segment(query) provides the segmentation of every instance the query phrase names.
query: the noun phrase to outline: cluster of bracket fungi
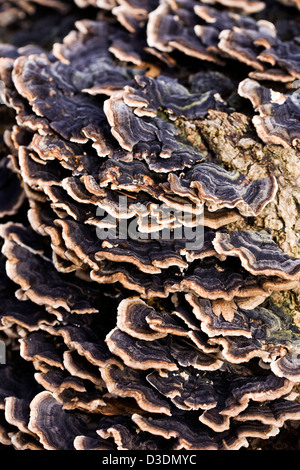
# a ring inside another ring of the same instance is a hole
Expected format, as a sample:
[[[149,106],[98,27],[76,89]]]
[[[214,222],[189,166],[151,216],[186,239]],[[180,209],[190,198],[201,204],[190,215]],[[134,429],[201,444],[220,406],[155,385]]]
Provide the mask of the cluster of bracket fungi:
[[[218,450],[247,448],[255,437],[265,441],[279,434],[287,423],[300,421],[300,406],[296,389],[300,381],[300,331],[288,309],[273,302],[271,294],[296,288],[300,278],[300,259],[286,254],[266,231],[230,229],[236,221],[258,217],[276,196],[277,182],[273,175],[252,180],[239,171],[225,168],[204,141],[185,132],[193,122],[200,122],[210,110],[234,112],[233,94],[247,104],[257,136],[264,142],[297,149],[300,126],[299,97],[291,86],[300,76],[300,27],[295,20],[300,1],[216,0],[136,0],[16,1],[4,1],[0,6],[0,24],[3,29],[28,20],[44,8],[56,9],[62,17],[76,10],[77,19],[72,29],[49,47],[29,41],[23,45],[5,42],[0,45],[1,113],[0,234],[1,238],[0,339],[5,345],[5,363],[0,368],[0,445],[17,449],[78,450],[146,449],[153,450]],[[203,244],[194,246],[185,236],[174,237],[175,230],[187,228],[195,234],[201,214]],[[270,20],[276,9],[284,11],[287,19],[278,26]],[[135,223],[135,237],[123,237],[123,224]],[[107,238],[99,237],[99,230],[107,231]],[[169,239],[162,235],[168,229]]]

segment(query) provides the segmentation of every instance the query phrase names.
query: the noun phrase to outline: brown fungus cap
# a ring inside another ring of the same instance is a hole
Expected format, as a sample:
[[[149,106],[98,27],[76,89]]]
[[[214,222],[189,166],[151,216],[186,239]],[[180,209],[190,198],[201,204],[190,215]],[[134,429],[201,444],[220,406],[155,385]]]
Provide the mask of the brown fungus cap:
[[[223,29],[219,35],[219,41],[218,46],[221,51],[229,57],[236,59],[260,72],[264,72],[264,64],[259,59],[260,46],[265,45],[269,47],[275,43],[277,39],[277,32],[273,24],[265,20],[258,20],[254,27],[253,25],[243,27],[235,26],[231,29]]]
[[[140,371],[126,366],[120,363],[121,364],[112,364],[108,365],[101,370],[101,375],[105,382],[109,392],[114,396],[125,398],[129,397],[134,398],[141,409],[153,413],[157,413],[167,415],[171,415],[171,408],[167,400],[162,397],[154,388],[150,387]]]
[[[85,19],[75,22],[76,29],[71,31],[64,39],[62,43],[55,43],[53,46],[53,53],[58,60],[68,65],[73,70],[73,83],[81,90],[92,95],[104,94],[109,95],[120,89],[133,79],[134,74],[140,73],[138,69],[133,69],[128,66],[117,63],[113,59],[111,52],[111,48],[120,34],[120,30],[115,28],[104,21],[94,21]],[[86,73],[83,75],[81,71],[84,66]]]
[[[74,284],[67,282],[60,292],[59,286],[61,280],[51,261],[42,255],[33,253],[28,247],[22,246],[10,240],[6,240],[3,246],[3,252],[8,259],[6,266],[7,273],[11,280],[20,285],[19,296],[30,300],[39,305],[48,305],[56,308],[62,306],[68,311],[74,311],[84,313],[97,311],[87,302],[79,285]],[[66,289],[70,291],[66,302]],[[51,281],[52,287],[50,289],[49,278],[51,272]],[[31,268],[28,271],[28,262]],[[47,266],[46,271],[42,269]]]
[[[166,420],[163,418],[159,418],[151,420],[135,413],[132,418],[135,423],[143,430],[155,435],[159,435],[167,439],[176,438],[178,445],[187,450],[217,450],[218,446],[213,440],[208,432],[200,426],[195,425],[195,427],[187,422],[182,417],[180,418],[173,417]]]
[[[96,432],[103,439],[112,440],[114,443],[115,449],[120,450],[132,450],[139,449],[140,451],[151,450],[158,450],[163,443],[163,440],[159,438],[154,438],[147,433],[141,432],[128,417],[122,416],[112,419],[102,420]]]
[[[145,160],[151,170],[158,172],[165,172],[181,170],[205,159],[204,153],[199,152],[196,148],[190,145],[182,145],[177,136],[179,131],[175,125],[158,117],[154,117],[149,120],[144,117],[139,117],[134,113],[134,109],[129,106],[125,103],[123,92],[118,92],[104,102],[103,110],[111,127],[111,133],[123,149],[133,153],[136,158]]]
[[[125,299],[121,301],[118,308],[117,325],[120,330],[132,336],[145,340],[149,340],[158,339],[166,336],[167,333],[161,333],[152,329],[152,324],[149,325],[148,319],[155,311],[153,307],[149,307],[143,300],[138,297],[130,299]]]
[[[178,368],[172,357],[168,349],[168,343],[165,344],[156,340],[151,341],[150,345],[148,341],[136,339],[135,340],[130,336],[117,328],[114,328],[106,338],[106,342],[111,352],[116,355],[122,358],[125,364],[133,368],[141,369],[143,370],[153,368],[160,368],[170,370],[175,370]]]
[[[199,198],[203,200],[209,211],[215,211],[224,208],[232,209],[237,208],[242,215],[246,216],[257,215],[263,210],[266,205],[274,199],[277,191],[277,183],[275,178],[271,176],[260,180],[250,181],[239,171],[235,171],[229,172],[220,166],[210,163],[203,163],[195,166],[187,173],[182,184],[185,188],[187,184],[198,192]],[[172,179],[170,182],[172,189]],[[180,179],[177,183],[179,185]]]
[[[248,271],[256,275],[277,276],[284,279],[296,280],[300,278],[300,259],[292,257],[286,254],[278,247],[269,234],[265,232],[245,231],[233,231],[230,233],[220,232],[216,233],[215,237],[212,243],[218,253],[227,256],[237,256],[241,261],[242,266]]]
[[[85,427],[84,420],[78,416],[70,414],[66,411],[64,411],[61,404],[55,400],[50,392],[44,391],[38,394],[37,394],[30,404],[30,414],[29,429],[37,435],[41,443],[46,450],[74,450],[73,441],[76,436],[84,434]]]
[[[259,113],[253,117],[253,123],[256,129],[258,135],[264,143],[280,145],[286,148],[292,146],[297,148],[298,142],[298,94],[285,95],[262,86],[257,81],[250,79],[245,79],[240,83],[238,92],[241,96],[250,100],[255,110]]]
[[[209,109],[225,109],[226,105],[218,94],[213,91],[205,93],[192,93],[177,81],[169,77],[162,75],[156,78],[144,76],[136,76],[135,78],[137,85],[130,87],[125,87],[124,100],[127,105],[135,108],[135,114],[142,116],[153,116],[157,115],[158,108],[164,108],[172,120],[177,116],[183,116],[188,119],[202,118],[206,115]]]
[[[46,335],[42,332],[32,332],[25,337],[20,340],[20,355],[26,360],[32,362],[36,369],[40,370],[40,368],[43,369],[43,364],[44,364],[61,369],[63,369],[63,350],[62,345],[57,345],[53,340],[53,338]]]
[[[148,17],[147,28],[147,42],[149,46],[157,49],[160,51],[169,53],[175,50],[178,50],[188,56],[198,59],[222,64],[221,60],[214,52],[210,52],[200,41],[193,30],[192,26],[196,26],[198,20],[193,10],[194,6],[193,2],[184,2],[183,8],[178,7],[176,2],[169,2],[162,0],[157,8],[150,13]]]
[[[257,420],[265,424],[270,424],[281,427],[284,423],[286,421],[290,419],[290,417],[295,417],[299,416],[299,404],[294,402],[287,399],[279,399],[275,401],[268,404],[263,404],[251,403],[246,410],[239,415],[236,420],[240,421]]]
[[[63,74],[70,74],[68,66],[58,61],[53,63],[45,54],[26,56],[22,56],[17,59],[14,65],[13,78],[14,84],[17,90],[28,102],[32,107],[33,111],[39,116],[44,116],[50,128],[57,132],[63,137],[74,142],[87,142],[90,136],[95,141],[103,139],[102,129],[100,130],[100,122],[104,120],[104,116],[101,110],[88,95],[78,94],[74,95],[76,88],[71,81],[62,80]],[[66,121],[66,115],[64,109],[72,109],[73,106],[73,114],[77,116],[76,124],[69,126]],[[90,107],[89,118],[84,112]],[[43,78],[42,83],[39,78],[41,75]],[[96,120],[99,124],[95,127]],[[59,72],[54,69],[59,68]],[[48,99],[48,103],[45,97],[46,95]]]
[[[215,313],[214,302],[194,297],[188,294],[186,298],[193,308],[194,315],[201,321],[201,328],[211,339],[209,343],[222,346],[222,356],[231,363],[245,363],[255,356],[261,358],[265,363],[270,365],[271,370],[279,377],[284,377],[296,383],[299,372],[298,356],[299,346],[299,330],[290,317],[285,309],[272,306],[268,309],[261,306],[248,310],[235,306],[233,319],[227,321],[221,305],[220,312]]]
[[[292,79],[296,79],[300,77],[299,51],[299,44],[295,41],[280,41],[278,38],[274,45],[267,46],[266,49],[259,54],[258,59],[263,62],[270,64],[272,66],[284,71],[292,77]]]
[[[189,369],[185,370],[181,369],[178,371],[155,371],[147,375],[147,381],[162,394],[167,397],[175,404],[177,408],[184,410],[203,410],[213,408],[216,406],[217,402],[216,393],[211,383],[199,374],[196,376],[191,373]]]
[[[265,7],[265,2],[261,1],[253,0],[203,0],[203,3],[210,4],[215,4],[219,3],[220,4],[228,7],[240,9],[244,11],[246,13],[255,13],[260,11],[264,9]]]

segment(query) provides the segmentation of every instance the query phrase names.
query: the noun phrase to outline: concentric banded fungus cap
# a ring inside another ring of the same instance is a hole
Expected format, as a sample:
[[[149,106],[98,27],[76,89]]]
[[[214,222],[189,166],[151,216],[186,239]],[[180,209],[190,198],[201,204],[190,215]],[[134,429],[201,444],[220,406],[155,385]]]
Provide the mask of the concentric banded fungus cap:
[[[217,405],[217,394],[212,385],[199,374],[195,375],[190,373],[189,369],[185,370],[181,368],[178,372],[172,372],[154,371],[147,375],[147,381],[164,396],[168,397],[175,404],[177,408],[184,410],[203,410],[213,408]]]
[[[256,275],[277,276],[284,279],[296,280],[300,278],[300,259],[291,257],[283,252],[266,232],[242,231],[232,231],[231,233],[217,232],[212,243],[218,253],[227,256],[236,256],[240,258],[242,266],[248,271]]]
[[[180,182],[183,190],[187,187],[194,188],[197,190],[200,199],[204,200],[206,206],[211,212],[224,208],[237,208],[242,215],[246,216],[257,215],[263,210],[266,205],[274,199],[277,191],[277,183],[275,177],[272,176],[254,181],[249,181],[241,172],[237,171],[228,172],[222,167],[212,163],[202,163],[193,167],[181,180],[174,178],[170,180],[171,189],[175,188],[176,183],[180,189]]]
[[[272,424],[281,427],[284,423],[291,416],[295,417],[299,416],[299,404],[294,402],[287,399],[280,399],[277,401],[272,402],[267,405],[261,404],[251,403],[246,410],[236,417],[236,420],[241,421],[253,420],[257,420],[265,424]]]
[[[141,339],[148,340],[158,339],[166,336],[166,333],[162,333],[158,332],[152,330],[147,321],[148,316],[155,311],[153,307],[149,307],[142,299],[138,298],[132,299],[124,299],[119,305],[118,309],[117,324],[118,328],[126,333],[130,334],[130,335]]]
[[[244,63],[258,71],[263,72],[265,68],[263,63],[259,59],[259,46],[265,45],[265,47],[269,47],[275,43],[277,39],[277,32],[273,24],[265,20],[259,20],[256,24],[243,27],[235,26],[231,29],[225,29],[220,32],[219,39],[218,48],[227,55]]]
[[[30,404],[31,413],[30,414],[29,429],[37,435],[44,448],[48,450],[74,450],[73,441],[76,436],[84,434],[86,429],[86,425],[82,416],[71,414],[63,410],[62,405],[56,401],[51,393],[46,391],[37,394]]]
[[[268,425],[256,424],[248,423],[243,426],[236,426],[234,436],[226,432],[217,434],[215,442],[210,436],[210,433],[207,433],[207,428],[190,421],[186,416],[177,416],[171,419],[162,419],[164,418],[151,419],[135,414],[133,414],[133,421],[143,430],[156,435],[160,435],[167,439],[176,438],[176,443],[173,448],[176,450],[184,449],[189,450],[236,450],[249,445],[247,438],[254,437],[259,437],[267,439],[271,435],[276,435],[278,432],[278,428]]]
[[[235,57],[236,53],[225,52],[229,47],[222,47],[222,41],[220,41],[224,30],[228,33],[231,32],[237,28],[242,30],[245,28],[246,31],[251,30],[251,33],[258,29],[257,22],[251,17],[231,12],[227,10],[221,10],[211,7],[206,6],[202,4],[194,6],[195,13],[199,16],[204,24],[196,25],[194,29],[199,38],[206,46],[209,51],[214,52],[222,57],[227,58],[232,55]],[[243,54],[248,55],[252,46],[246,48],[247,38],[246,36],[244,47],[240,44],[240,48],[242,48],[243,52],[238,58],[243,62]]]
[[[121,363],[117,364],[109,364],[105,367],[101,369],[101,375],[109,392],[112,396],[126,398],[134,398],[140,409],[151,413],[158,414],[171,415],[171,407],[167,399],[160,394],[153,388],[147,382],[142,372],[136,369],[128,367]]]
[[[131,421],[130,417],[124,416],[117,417],[109,418],[103,421],[102,419],[96,432],[102,439],[113,440],[115,449],[120,450],[131,450],[140,449],[141,451],[146,450],[158,450],[165,444],[163,438],[152,436],[145,432],[140,432],[136,425]]]
[[[300,78],[300,73],[299,54],[300,48],[299,44],[295,41],[280,41],[278,38],[274,44],[266,45],[266,49],[258,55],[258,59],[263,62],[265,62],[287,74],[290,74],[291,78],[290,81],[297,78]]]
[[[192,93],[175,79],[162,75],[154,79],[146,76],[136,76],[135,79],[139,87],[135,86],[131,87],[127,86],[124,93],[124,100],[127,105],[136,108],[134,112],[140,116],[147,115],[152,116],[157,114],[159,108],[163,108],[171,117],[182,116],[188,119],[202,118],[206,115],[209,109],[225,109],[226,105],[218,94],[214,91],[203,93]]]
[[[42,332],[37,331],[30,333],[27,337],[20,339],[20,354],[25,360],[32,361],[36,369],[42,368],[41,364],[45,364],[62,369],[63,367],[62,348],[55,344],[52,337],[48,337]]]
[[[172,370],[177,370],[177,365],[171,355],[167,344],[157,340],[150,341],[140,340],[135,340],[129,335],[116,328],[109,333],[109,334],[106,338],[106,342],[111,352],[116,355],[121,357],[126,365],[130,366],[130,367],[144,370],[154,368]]]
[[[145,159],[150,169],[159,172],[165,172],[181,170],[205,159],[205,155],[192,146],[187,144],[183,145],[178,137],[178,128],[172,123],[156,116],[150,119],[145,117],[139,117],[134,113],[134,109],[126,104],[124,98],[124,92],[118,92],[104,102],[103,110],[111,127],[111,133],[123,149],[133,153],[136,158]]]
[[[222,303],[198,298],[187,293],[186,298],[193,308],[194,315],[201,323],[201,330],[211,338],[210,344],[222,345],[222,357],[231,363],[244,363],[257,356],[267,363],[276,376],[286,378],[295,383],[299,374],[299,363],[298,359],[299,343],[299,330],[290,317],[288,311],[272,305],[267,309],[260,306],[255,308],[245,309],[234,304],[222,301]],[[231,304],[232,314],[226,319],[226,305]]]
[[[256,129],[258,135],[264,143],[281,145],[285,147],[298,146],[299,135],[299,113],[298,94],[294,93],[287,95],[277,92],[262,86],[257,81],[250,79],[246,79],[240,83],[238,91],[241,96],[250,100],[254,108],[259,114],[253,117],[253,123]]]
[[[34,253],[30,248],[7,239],[3,246],[3,251],[8,260],[6,265],[6,269],[9,277],[21,287],[17,295],[24,299],[29,299],[39,305],[48,305],[54,308],[62,307],[69,311],[73,311],[85,313],[97,311],[89,302],[83,293],[78,281],[73,284],[70,282],[65,283],[55,269],[50,260],[39,253]],[[69,293],[66,301],[66,291],[70,292]],[[51,284],[48,283],[51,278]],[[30,269],[27,268],[30,264]]]
[[[103,336],[95,332],[91,327],[84,325],[80,328],[77,326],[81,324],[75,321],[73,325],[71,323],[66,326],[59,326],[55,329],[51,329],[50,333],[55,335],[62,336],[65,344],[70,350],[75,350],[79,355],[83,357],[91,364],[97,368],[104,368],[106,365],[118,363],[117,359],[113,357],[104,341]],[[88,318],[86,323],[89,323],[89,316]]]
[[[210,436],[210,434],[206,429],[201,426],[194,426],[182,417],[173,417],[166,420],[163,418],[158,418],[150,420],[140,415],[134,414],[132,417],[133,421],[138,425],[140,429],[155,435],[159,435],[167,439],[176,438],[178,444],[178,448],[184,448],[190,450],[196,449],[201,450],[217,450],[218,446],[217,445]]]
[[[71,31],[64,39],[62,43],[55,43],[53,47],[53,53],[58,60],[70,66],[65,70],[72,69],[72,75],[71,79],[73,84],[79,91],[83,91],[92,95],[102,94],[109,95],[120,89],[133,79],[134,74],[139,74],[140,71],[129,66],[123,65],[119,62],[115,61],[110,51],[114,42],[120,35],[120,30],[109,24],[105,21],[93,21],[88,19],[75,22],[76,30]],[[86,73],[82,73],[83,67]]]
[[[13,79],[16,88],[20,95],[27,99],[33,110],[39,116],[43,116],[50,127],[66,139],[77,142],[87,142],[91,135],[94,141],[103,140],[103,133],[100,129],[100,123],[104,124],[105,119],[103,112],[89,96],[79,93],[69,77],[71,73],[67,65],[60,62],[52,62],[45,53],[28,57],[22,56],[17,59],[14,66]],[[77,118],[76,123],[74,121],[72,126],[66,125],[66,117],[64,108],[72,109]],[[89,114],[85,113],[89,107]],[[98,122],[97,127],[94,122]],[[39,77],[43,77],[42,81]]]
[[[165,0],[161,0],[159,6],[149,14],[147,25],[147,42],[149,46],[160,51],[170,53],[176,49],[188,56],[199,59],[221,64],[223,63],[220,59],[214,52],[210,52],[205,45],[203,45],[194,32],[193,28],[198,22],[197,17],[193,11],[194,5],[192,2],[184,2],[183,6],[176,2],[172,3]]]
[[[203,3],[208,4],[220,4],[228,7],[240,9],[249,14],[258,12],[264,9],[266,5],[265,6],[265,2],[261,1],[253,0],[202,0]]]

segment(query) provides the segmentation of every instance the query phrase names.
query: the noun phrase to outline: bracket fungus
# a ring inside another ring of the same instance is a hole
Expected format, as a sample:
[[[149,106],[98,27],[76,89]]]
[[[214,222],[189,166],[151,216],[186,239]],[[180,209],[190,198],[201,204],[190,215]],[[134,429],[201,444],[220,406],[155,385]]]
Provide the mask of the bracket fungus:
[[[299,103],[298,93],[294,93],[284,94],[265,87],[260,85],[257,81],[247,78],[239,84],[239,95],[250,100],[257,114],[253,117],[253,123],[260,138],[266,143],[272,143],[281,145],[285,147],[296,147],[300,144],[298,143]]]
[[[299,190],[299,174],[299,105],[297,81],[300,75],[299,28],[293,7],[299,7],[299,1],[284,0],[273,3],[256,0],[119,0],[19,1],[5,1],[0,7],[0,29],[6,31],[0,49],[0,345],[5,345],[5,362],[0,353],[0,447],[21,450],[223,450],[285,448],[285,434],[299,432],[300,337],[299,310],[300,252],[296,245],[289,252],[284,243],[299,237]],[[59,15],[63,24],[59,33],[49,19],[49,42],[31,41],[30,26],[47,19],[50,7]],[[291,206],[290,220],[283,212]]]

